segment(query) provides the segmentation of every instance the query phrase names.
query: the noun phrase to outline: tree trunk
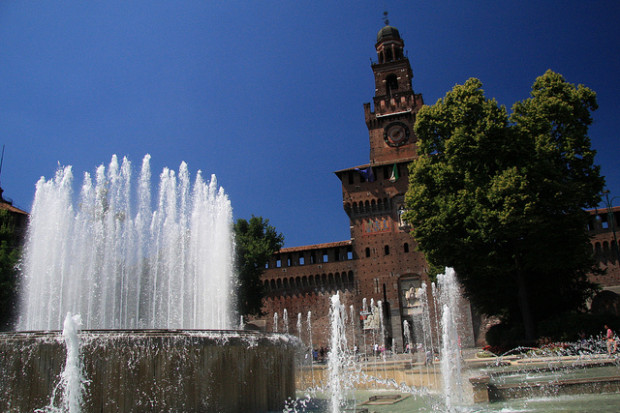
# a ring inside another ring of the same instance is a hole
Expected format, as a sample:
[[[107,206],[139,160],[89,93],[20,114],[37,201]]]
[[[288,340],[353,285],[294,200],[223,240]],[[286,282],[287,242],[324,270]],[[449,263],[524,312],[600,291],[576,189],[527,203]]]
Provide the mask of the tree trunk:
[[[535,326],[530,309],[526,283],[524,274],[517,260],[517,264],[516,267],[518,302],[521,313],[523,323],[525,332],[525,339],[529,342],[533,342],[536,336],[535,333]]]

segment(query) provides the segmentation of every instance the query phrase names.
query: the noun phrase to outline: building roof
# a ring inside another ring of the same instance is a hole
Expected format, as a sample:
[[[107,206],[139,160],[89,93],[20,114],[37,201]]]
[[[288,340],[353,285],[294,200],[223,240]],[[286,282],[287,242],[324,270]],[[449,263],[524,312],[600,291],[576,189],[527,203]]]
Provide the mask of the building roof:
[[[324,249],[329,248],[342,247],[351,246],[352,244],[351,240],[345,240],[347,241],[342,241],[326,243],[309,245],[296,247],[283,248],[276,253],[280,254],[298,252],[312,250]]]
[[[8,210],[10,212],[19,214],[28,215],[28,213],[2,200],[0,200],[0,209]]]
[[[377,43],[379,43],[386,40],[401,40],[399,32],[396,28],[392,26],[386,25],[378,32],[377,37]]]
[[[599,208],[585,210],[592,215],[599,214],[605,214],[610,212],[607,207],[603,207]],[[610,208],[612,213],[619,212],[620,210],[620,206],[613,206]]]
[[[378,162],[371,164],[366,164],[352,167],[335,171],[333,172],[336,174],[353,170],[360,169],[364,169],[370,167],[370,166],[375,167],[404,163],[408,163],[414,160],[414,158],[408,157],[409,158],[398,159],[386,161]]]

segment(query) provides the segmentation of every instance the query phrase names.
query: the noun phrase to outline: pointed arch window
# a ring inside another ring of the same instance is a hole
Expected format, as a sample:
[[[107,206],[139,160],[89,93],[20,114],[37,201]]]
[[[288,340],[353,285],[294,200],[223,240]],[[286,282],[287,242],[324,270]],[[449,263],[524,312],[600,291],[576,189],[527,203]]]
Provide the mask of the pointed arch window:
[[[391,97],[394,93],[398,91],[398,82],[397,77],[395,74],[391,74],[386,77],[386,94]]]

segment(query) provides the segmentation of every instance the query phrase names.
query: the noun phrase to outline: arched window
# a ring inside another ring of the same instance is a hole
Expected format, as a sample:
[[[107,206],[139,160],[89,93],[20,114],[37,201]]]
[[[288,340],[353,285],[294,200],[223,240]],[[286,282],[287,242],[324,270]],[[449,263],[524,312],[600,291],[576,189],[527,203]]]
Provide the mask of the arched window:
[[[390,253],[389,245],[385,245],[384,249],[385,255],[389,255]]]
[[[404,243],[404,252],[407,253],[409,252],[409,245],[408,243]]]
[[[367,258],[370,257],[370,249],[368,246],[365,250],[365,254]]]
[[[387,76],[386,81],[386,93],[389,97],[390,96],[398,90],[398,82],[397,78],[395,74],[391,74]]]

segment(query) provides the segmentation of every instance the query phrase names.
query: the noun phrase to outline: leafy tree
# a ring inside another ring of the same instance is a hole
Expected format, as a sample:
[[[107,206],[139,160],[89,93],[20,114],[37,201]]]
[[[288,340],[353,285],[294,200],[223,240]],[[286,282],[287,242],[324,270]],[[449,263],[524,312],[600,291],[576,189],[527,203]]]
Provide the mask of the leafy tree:
[[[239,276],[239,280],[237,292],[239,312],[242,315],[261,315],[262,299],[264,295],[263,285],[260,278],[270,257],[283,246],[284,238],[281,233],[277,233],[275,227],[269,225],[269,220],[253,216],[249,222],[244,219],[238,219],[234,226],[236,249],[236,266]]]
[[[589,272],[596,271],[589,247],[586,223],[588,216],[584,208],[597,206],[604,181],[596,165],[587,132],[592,119],[589,113],[597,108],[595,93],[588,88],[567,83],[561,75],[548,71],[534,82],[530,98],[514,104],[512,116],[493,99],[485,98],[481,82],[475,78],[456,86],[434,105],[423,107],[417,115],[415,131],[419,139],[419,157],[410,165],[410,181],[406,199],[408,211],[405,218],[414,225],[412,233],[431,266],[451,266],[455,269],[472,304],[485,314],[499,316],[506,325],[520,326],[527,340],[535,339],[537,322],[554,315],[581,308],[595,287],[586,277]]]
[[[16,309],[17,291],[17,271],[16,266],[20,256],[19,241],[19,237],[17,233],[15,219],[10,212],[4,209],[0,209],[0,330],[8,330]]]

